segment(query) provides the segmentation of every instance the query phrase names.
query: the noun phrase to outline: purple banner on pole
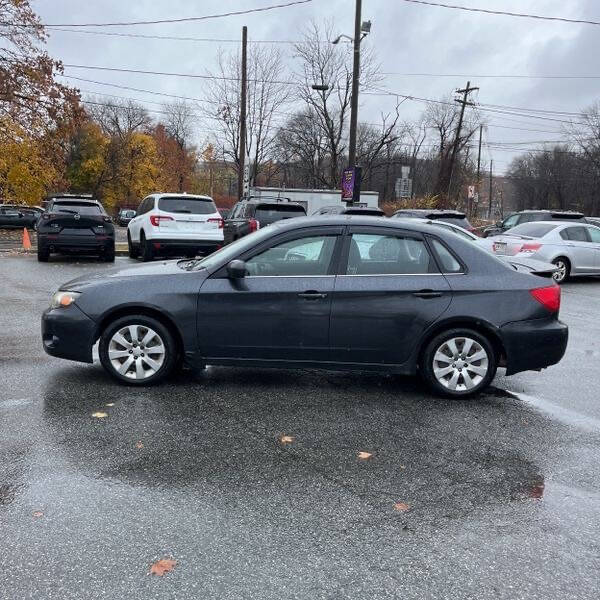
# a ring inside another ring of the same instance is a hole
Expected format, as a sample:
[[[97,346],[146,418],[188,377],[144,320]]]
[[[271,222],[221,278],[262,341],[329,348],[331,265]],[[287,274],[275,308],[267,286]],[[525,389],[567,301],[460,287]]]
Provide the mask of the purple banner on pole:
[[[347,168],[343,170],[341,187],[342,193],[342,201],[352,201],[354,195],[355,173],[355,168]]]

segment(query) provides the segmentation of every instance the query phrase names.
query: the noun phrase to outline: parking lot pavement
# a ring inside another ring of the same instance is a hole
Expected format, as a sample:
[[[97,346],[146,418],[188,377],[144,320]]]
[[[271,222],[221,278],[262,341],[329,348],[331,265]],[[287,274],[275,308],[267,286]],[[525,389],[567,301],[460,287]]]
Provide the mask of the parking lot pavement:
[[[103,263],[70,261],[39,264],[31,257],[0,257],[1,340],[0,363],[4,385],[0,389],[0,528],[4,545],[0,560],[0,599],[162,598],[501,599],[598,598],[600,519],[600,421],[592,400],[598,382],[596,310],[600,281],[565,285],[562,316],[571,326],[571,343],[564,362],[546,371],[496,379],[496,387],[472,402],[433,399],[416,380],[375,375],[217,368],[179,374],[158,388],[132,389],[116,385],[98,366],[70,363],[46,356],[41,347],[38,317],[59,284],[86,271],[107,269]],[[151,563],[160,558],[176,559],[175,569],[162,578],[148,575]],[[361,461],[359,451],[373,455]]]

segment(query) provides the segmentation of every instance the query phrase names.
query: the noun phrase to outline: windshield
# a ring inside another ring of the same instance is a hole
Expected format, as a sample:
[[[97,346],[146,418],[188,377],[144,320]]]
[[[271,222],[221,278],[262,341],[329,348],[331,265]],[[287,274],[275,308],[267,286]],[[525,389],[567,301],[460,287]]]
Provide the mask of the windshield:
[[[178,263],[180,267],[187,270],[198,269],[211,269],[220,265],[226,264],[247,250],[273,234],[273,230],[278,224],[274,224],[265,227],[255,232],[241,238],[225,246],[219,250],[202,259],[183,260]]]
[[[199,214],[212,214],[218,212],[214,203],[211,198],[203,198],[184,196],[179,197],[160,197],[158,205],[159,210],[174,213]]]
[[[531,222],[516,226],[508,231],[506,235],[519,235],[537,238],[543,237],[548,233],[556,228],[558,224],[535,223]]]
[[[83,202],[80,203],[71,201],[65,202],[55,201],[52,207],[52,212],[57,212],[69,214],[73,214],[76,213],[84,215],[98,215],[103,214],[101,207],[95,203]]]
[[[135,216],[135,211],[133,210],[125,210],[121,211],[121,216],[127,218],[131,218]]]

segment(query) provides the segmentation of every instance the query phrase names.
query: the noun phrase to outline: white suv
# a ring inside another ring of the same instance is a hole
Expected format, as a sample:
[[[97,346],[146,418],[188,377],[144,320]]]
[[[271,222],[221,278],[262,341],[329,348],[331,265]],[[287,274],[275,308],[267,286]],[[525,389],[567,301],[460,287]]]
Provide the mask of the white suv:
[[[212,199],[207,196],[168,193],[147,195],[138,208],[136,217],[129,222],[127,232],[129,255],[133,259],[139,256],[145,261],[152,260],[154,256],[176,253],[192,256],[211,253],[223,245],[223,220]]]

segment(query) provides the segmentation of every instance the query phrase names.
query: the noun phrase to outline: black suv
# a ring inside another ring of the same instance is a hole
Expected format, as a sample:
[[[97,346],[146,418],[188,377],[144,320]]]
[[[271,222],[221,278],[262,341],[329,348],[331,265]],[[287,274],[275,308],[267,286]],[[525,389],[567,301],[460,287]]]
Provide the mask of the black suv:
[[[313,213],[314,216],[329,215],[351,215],[374,216],[385,217],[385,213],[382,209],[375,207],[347,206],[341,205],[325,206]]]
[[[118,214],[116,221],[119,226],[127,226],[132,219],[136,217],[136,210],[132,209],[121,209]]]
[[[538,210],[526,210],[520,212],[511,214],[503,220],[496,223],[492,226],[486,227],[483,231],[482,236],[487,237],[501,234],[515,226],[534,221],[576,221],[582,223],[588,223],[583,213],[568,211]]]
[[[474,229],[468,220],[465,213],[455,210],[433,209],[402,209],[395,212],[390,218],[420,218],[430,220],[440,220],[460,227],[473,233]]]
[[[113,262],[115,258],[115,232],[111,219],[98,201],[88,197],[62,196],[55,196],[47,201],[45,211],[37,223],[37,244],[38,260],[46,263],[51,253],[72,253],[92,255],[97,255],[107,262]]]
[[[239,201],[233,208],[224,222],[224,243],[227,244],[257,230],[262,227],[283,219],[306,216],[306,210],[301,204],[278,198],[273,199],[249,197],[249,199]]]

